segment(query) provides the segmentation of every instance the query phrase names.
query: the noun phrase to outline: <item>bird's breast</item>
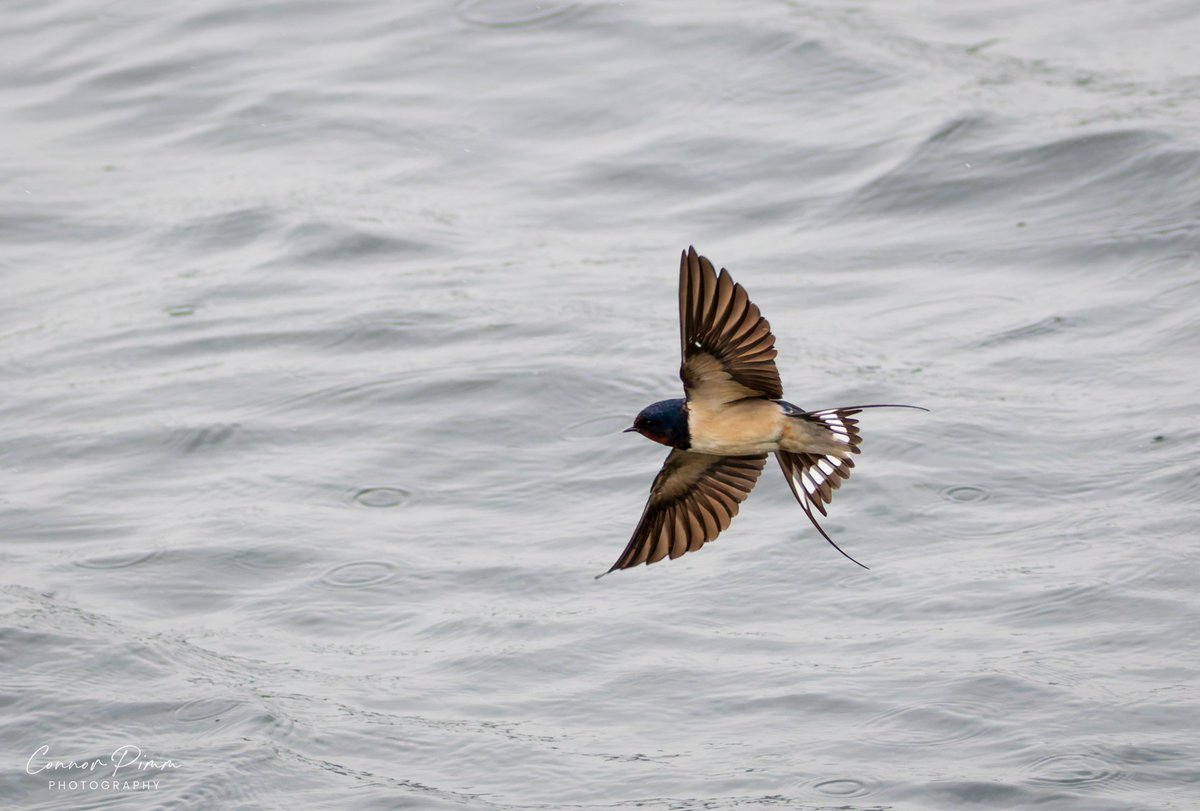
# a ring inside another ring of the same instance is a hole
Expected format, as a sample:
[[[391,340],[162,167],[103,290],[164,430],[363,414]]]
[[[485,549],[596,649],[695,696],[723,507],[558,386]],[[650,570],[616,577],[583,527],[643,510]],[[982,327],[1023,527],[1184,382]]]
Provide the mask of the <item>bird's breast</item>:
[[[692,451],[725,456],[748,456],[777,450],[784,428],[785,417],[776,402],[762,399],[748,399],[726,404],[688,403],[688,425]]]

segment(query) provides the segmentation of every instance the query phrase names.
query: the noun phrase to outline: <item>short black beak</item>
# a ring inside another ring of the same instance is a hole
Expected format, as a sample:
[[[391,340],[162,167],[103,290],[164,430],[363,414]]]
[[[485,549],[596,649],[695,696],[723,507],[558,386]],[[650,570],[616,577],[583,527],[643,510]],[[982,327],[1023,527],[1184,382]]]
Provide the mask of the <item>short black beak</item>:
[[[628,428],[623,430],[622,432],[636,432],[638,428],[634,427],[630,427]]]

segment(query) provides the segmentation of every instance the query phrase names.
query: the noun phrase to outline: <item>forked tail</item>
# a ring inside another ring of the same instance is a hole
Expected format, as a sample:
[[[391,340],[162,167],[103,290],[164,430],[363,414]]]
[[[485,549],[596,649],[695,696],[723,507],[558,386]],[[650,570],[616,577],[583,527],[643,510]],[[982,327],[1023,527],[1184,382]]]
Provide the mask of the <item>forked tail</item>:
[[[814,507],[824,516],[828,516],[824,505],[830,502],[833,494],[849,476],[854,463],[850,455],[860,453],[861,439],[855,415],[868,408],[906,408],[929,411],[919,406],[895,404],[871,404],[807,412],[799,411],[789,415],[826,430],[840,452],[818,453],[779,451],[775,454],[791,490],[810,521],[824,539],[846,558],[865,569],[870,569],[852,557],[838,546],[819,524],[813,512]]]

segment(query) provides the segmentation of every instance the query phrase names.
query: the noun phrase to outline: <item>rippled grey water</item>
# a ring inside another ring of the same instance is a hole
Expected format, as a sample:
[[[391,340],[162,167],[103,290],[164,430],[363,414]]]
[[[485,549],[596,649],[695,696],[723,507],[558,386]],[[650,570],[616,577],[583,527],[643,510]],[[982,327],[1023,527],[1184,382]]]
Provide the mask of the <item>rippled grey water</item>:
[[[1200,387],[1200,18],[1191,2],[1000,3],[987,8],[940,2],[461,3],[10,0],[0,21],[0,236],[0,467],[0,806],[7,808],[480,808],[1193,809],[1200,806],[1197,400]],[[773,322],[788,399],[809,407],[878,400],[922,403],[933,411],[867,414],[865,454],[825,525],[871,572],[858,571],[815,536],[773,465],[731,529],[699,554],[594,580],[623,549],[664,451],[620,430],[644,404],[678,392],[675,287],[678,251],[690,243],[731,269]],[[123,745],[142,752],[112,780],[106,760]],[[53,760],[89,762],[96,768],[49,769]]]

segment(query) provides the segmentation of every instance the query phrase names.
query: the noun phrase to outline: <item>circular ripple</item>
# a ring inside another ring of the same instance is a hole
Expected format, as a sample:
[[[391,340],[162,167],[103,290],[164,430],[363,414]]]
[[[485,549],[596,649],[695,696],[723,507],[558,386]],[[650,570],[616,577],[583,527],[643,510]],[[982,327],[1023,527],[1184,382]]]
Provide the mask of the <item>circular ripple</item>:
[[[1119,775],[1119,771],[1111,764],[1102,758],[1092,754],[1075,753],[1049,756],[1036,761],[1028,767],[1031,781],[1045,785],[1077,787],[1111,781]]]
[[[965,740],[981,734],[986,727],[982,720],[988,715],[984,707],[970,704],[934,702],[899,708],[881,713],[863,724],[874,731],[867,738],[876,743],[900,746],[940,746]]]
[[[341,588],[361,588],[385,582],[395,576],[396,572],[395,565],[385,561],[364,560],[341,564],[325,572],[321,577],[321,581],[329,585]]]
[[[88,569],[107,570],[129,568],[151,560],[159,555],[159,551],[154,550],[150,551],[135,551],[110,555],[99,556],[75,561],[75,565]]]
[[[550,22],[576,13],[579,9],[578,4],[567,2],[535,2],[531,0],[464,0],[456,5],[456,14],[460,20],[471,25],[489,28],[502,28],[535,26]]]
[[[297,550],[290,547],[278,546],[261,546],[237,550],[231,557],[233,564],[241,568],[253,571],[267,571],[283,569],[300,565],[307,561],[307,556]]]
[[[395,507],[407,501],[411,493],[403,488],[382,486],[384,487],[371,487],[360,489],[352,494],[352,500],[363,506],[379,508]]]
[[[581,440],[594,439],[619,433],[627,427],[630,422],[629,417],[610,415],[592,418],[564,428],[562,435],[565,440]]]
[[[869,793],[865,785],[861,781],[844,778],[828,780],[816,783],[813,787],[814,790],[824,795],[841,798],[855,798],[864,796]]]
[[[990,492],[982,487],[971,485],[960,485],[946,488],[941,491],[941,495],[948,500],[960,503],[971,503],[985,501],[990,498]]]
[[[219,717],[232,711],[238,706],[238,702],[229,699],[209,698],[203,698],[187,702],[178,708],[175,713],[176,719],[183,722],[197,722]]]

